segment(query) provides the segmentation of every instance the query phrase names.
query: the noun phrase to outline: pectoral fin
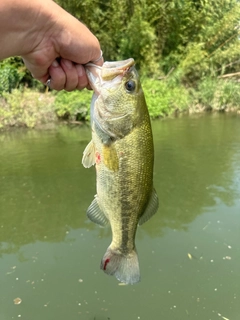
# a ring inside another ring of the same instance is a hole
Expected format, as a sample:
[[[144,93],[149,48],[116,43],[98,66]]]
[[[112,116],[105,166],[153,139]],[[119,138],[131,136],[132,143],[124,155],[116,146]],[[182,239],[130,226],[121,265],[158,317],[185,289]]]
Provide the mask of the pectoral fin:
[[[94,165],[95,163],[95,148],[92,139],[86,147],[83,153],[82,163],[85,168],[88,168]]]
[[[139,220],[138,224],[141,225],[147,221],[157,212],[159,204],[158,197],[156,192],[154,188],[153,187],[152,193],[150,197],[149,201],[144,213],[143,214]]]
[[[109,222],[108,219],[104,213],[99,206],[97,199],[97,197],[96,195],[94,199],[92,202],[87,211],[87,215],[90,220],[95,223],[103,227],[105,227],[108,223]]]

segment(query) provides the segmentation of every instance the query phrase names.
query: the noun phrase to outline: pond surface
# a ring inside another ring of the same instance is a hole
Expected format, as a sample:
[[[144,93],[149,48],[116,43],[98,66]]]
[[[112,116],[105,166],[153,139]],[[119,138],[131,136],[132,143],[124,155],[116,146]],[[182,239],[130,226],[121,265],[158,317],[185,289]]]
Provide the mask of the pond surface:
[[[33,320],[78,320],[153,320],[157,319],[170,320],[240,320],[240,115],[207,115],[187,117],[153,122],[155,149],[155,161],[154,182],[160,201],[159,211],[151,220],[138,229],[136,240],[141,270],[141,282],[133,286],[120,286],[115,278],[106,275],[99,269],[100,261],[111,240],[111,231],[94,225],[86,217],[86,210],[95,195],[95,168],[86,169],[81,166],[82,153],[90,138],[89,127],[77,128],[59,127],[55,130],[43,131],[13,131],[0,134],[0,320],[20,319]],[[14,304],[15,298],[20,298],[21,304]]]

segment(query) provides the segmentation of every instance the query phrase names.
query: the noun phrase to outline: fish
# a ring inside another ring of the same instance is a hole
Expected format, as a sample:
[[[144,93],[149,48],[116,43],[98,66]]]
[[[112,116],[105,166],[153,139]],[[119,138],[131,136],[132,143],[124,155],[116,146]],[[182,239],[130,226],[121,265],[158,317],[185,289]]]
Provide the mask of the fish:
[[[103,227],[110,224],[112,233],[112,241],[101,261],[100,267],[106,274],[115,276],[123,284],[134,284],[140,281],[140,273],[139,262],[135,242],[137,227],[148,220],[157,212],[159,203],[157,194],[153,184],[154,149],[153,144],[153,138],[149,114],[139,77],[133,58],[121,61],[106,61],[101,67],[89,62],[85,67],[86,72],[90,85],[94,92],[92,97],[90,113],[92,134],[92,138],[83,153],[82,163],[84,167],[89,168],[95,165],[96,171],[96,194],[87,211],[88,218],[93,222]]]

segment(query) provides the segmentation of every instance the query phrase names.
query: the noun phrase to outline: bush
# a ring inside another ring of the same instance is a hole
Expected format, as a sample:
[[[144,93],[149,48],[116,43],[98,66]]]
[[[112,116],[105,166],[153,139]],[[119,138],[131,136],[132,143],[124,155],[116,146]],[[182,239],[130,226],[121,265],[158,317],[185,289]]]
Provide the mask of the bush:
[[[240,95],[239,84],[237,81],[229,79],[228,80],[224,79],[213,78],[207,77],[200,82],[198,88],[195,92],[195,96],[197,97],[199,103],[205,107],[205,109],[211,109],[219,111],[235,109],[235,110],[240,108]]]
[[[13,89],[18,87],[20,82],[24,75],[24,74],[25,73],[18,69],[11,63],[12,59],[7,59],[1,62],[0,63],[0,94],[1,96],[3,92],[11,92],[12,90]]]
[[[220,102],[219,104],[221,109],[223,109],[224,107],[225,110],[230,109],[240,109],[240,94],[239,83],[235,82],[237,81],[229,80],[221,80],[221,85],[220,87],[222,91],[222,93],[219,100]],[[217,108],[215,106],[214,100],[213,103],[213,108]]]
[[[189,107],[190,103],[190,96],[186,88],[180,85],[173,85],[172,81],[171,79],[167,80],[158,80],[147,78],[142,80],[142,84],[145,96],[151,118],[155,118],[161,116],[171,115],[173,113],[177,111],[181,111],[185,110]]]
[[[80,92],[78,91],[67,92],[65,91],[61,91],[57,93],[56,94],[55,102],[54,107],[58,117],[64,119],[72,121],[80,121],[84,119],[89,119],[90,117],[89,109],[91,98],[93,91],[84,90]]]
[[[28,89],[21,90],[15,89],[11,93],[3,92],[0,101],[1,106],[0,109],[0,128],[11,126],[25,126],[31,128],[41,124],[55,121],[56,117],[53,106],[54,97],[49,94],[44,94]]]

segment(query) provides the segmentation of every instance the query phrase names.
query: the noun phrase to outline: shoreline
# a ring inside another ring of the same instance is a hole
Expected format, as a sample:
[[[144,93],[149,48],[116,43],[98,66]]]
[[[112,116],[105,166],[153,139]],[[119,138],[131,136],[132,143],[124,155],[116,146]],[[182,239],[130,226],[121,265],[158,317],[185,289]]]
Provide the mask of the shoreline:
[[[42,93],[31,89],[25,88],[22,90],[15,89],[10,93],[4,93],[0,98],[0,132],[11,130],[13,128],[28,128],[30,129],[47,128],[62,124],[67,125],[73,125],[77,126],[89,123],[90,117],[90,106],[92,91],[87,90],[68,92],[64,91],[58,92],[46,92]],[[148,90],[149,80],[148,78],[145,89],[143,81],[143,87],[151,119],[162,119],[186,115],[203,114],[207,112],[214,113],[233,113],[240,114],[240,102],[234,108],[231,100],[227,103],[221,104],[220,101],[213,100],[213,107],[210,107],[211,101],[207,105],[200,103],[194,96],[193,99],[187,91],[181,92],[177,89],[178,91],[172,94],[172,90],[168,89],[164,92],[160,92],[162,88],[160,86],[156,88],[157,83],[153,81],[154,86],[154,90]],[[201,93],[197,94],[201,97]]]
[[[55,121],[40,123],[30,127],[25,124],[21,124],[2,126],[0,121],[0,134],[6,132],[18,130],[41,130],[45,131],[52,130],[60,126],[79,127],[89,125],[89,120],[77,121],[69,121],[58,118],[57,115]],[[203,107],[196,109],[191,107],[187,110],[183,110],[180,112],[176,110],[176,111],[169,115],[163,116],[165,117],[159,116],[160,117],[151,118],[151,121],[162,121],[170,119],[175,119],[180,118],[185,116],[189,116],[193,118],[203,116],[207,114],[215,115],[222,114],[229,114],[233,115],[240,116],[240,111],[237,107],[225,110],[210,110]]]

